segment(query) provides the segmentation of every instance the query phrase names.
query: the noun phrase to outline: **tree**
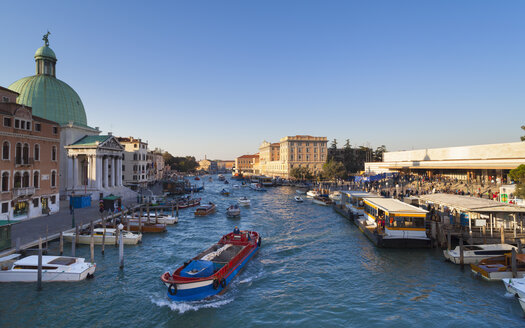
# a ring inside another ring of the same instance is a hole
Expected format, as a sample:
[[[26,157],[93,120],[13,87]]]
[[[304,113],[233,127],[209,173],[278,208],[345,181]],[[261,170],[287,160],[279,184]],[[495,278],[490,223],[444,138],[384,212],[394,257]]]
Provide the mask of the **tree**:
[[[347,176],[347,172],[345,167],[343,163],[339,161],[336,161],[330,160],[323,165],[323,177],[324,177],[329,180],[342,179],[346,178]]]
[[[294,179],[299,180],[312,180],[314,176],[313,175],[311,171],[308,168],[304,167],[295,167],[290,170],[290,174]]]
[[[333,149],[337,149],[337,141],[334,137],[334,139],[331,144],[330,148]]]
[[[524,199],[525,199],[525,164],[523,164],[510,171],[509,174],[510,178],[516,183],[516,189],[514,193],[517,197]]]
[[[522,136],[520,137],[521,141],[525,141],[525,136]],[[521,129],[525,131],[525,125],[523,125],[522,127],[521,125]]]
[[[383,161],[383,155],[385,151],[386,153],[386,146],[384,145],[382,145],[376,149],[373,154],[373,161],[378,162]]]
[[[345,144],[343,148],[346,150],[350,150],[351,148],[350,140],[348,139],[347,138]]]
[[[166,165],[170,165],[171,169],[181,172],[187,172],[194,171],[198,166],[198,164],[193,156],[177,157],[172,156],[170,153],[164,151],[163,156]]]

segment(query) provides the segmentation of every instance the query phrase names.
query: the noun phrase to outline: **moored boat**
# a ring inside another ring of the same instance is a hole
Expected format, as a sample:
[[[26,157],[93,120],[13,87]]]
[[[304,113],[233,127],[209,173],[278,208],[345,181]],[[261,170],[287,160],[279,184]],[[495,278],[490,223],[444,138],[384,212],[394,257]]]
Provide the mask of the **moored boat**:
[[[177,205],[179,209],[182,209],[190,207],[194,207],[200,205],[201,199],[201,198],[192,199],[190,198],[187,198],[180,200],[176,203],[176,207]]]
[[[245,196],[238,198],[238,204],[242,206],[250,206],[251,204],[250,198],[249,200],[246,196]]]
[[[240,217],[240,208],[236,205],[231,205],[231,206],[227,208],[226,213],[227,217],[232,218],[236,218]]]
[[[313,203],[320,204],[318,205],[328,206],[333,204],[333,202],[330,198],[321,196],[315,196],[313,199]]]
[[[512,249],[517,249],[516,247],[508,244],[487,244],[483,245],[467,245],[463,246],[463,264],[477,264],[481,260],[490,257],[498,256],[499,255],[503,255],[512,251]],[[458,246],[452,250],[444,250],[443,253],[445,258],[453,263],[460,264],[460,246]]]
[[[471,270],[474,274],[478,275],[485,279],[490,281],[501,280],[505,278],[523,278],[525,275],[525,254],[516,254],[516,277],[513,277],[512,267],[511,260],[512,262],[512,257],[511,253],[507,253],[501,256],[492,257],[481,260],[478,264],[470,264]]]
[[[209,204],[202,205],[198,207],[194,213],[195,216],[205,216],[214,212],[216,208],[215,204],[209,202]]]
[[[295,201],[298,202],[303,202],[304,201],[302,197],[298,196],[294,196]]]
[[[42,281],[46,282],[79,281],[83,280],[94,275],[96,264],[87,263],[84,258],[61,256],[54,256],[42,255]],[[0,282],[36,282],[38,270],[38,255],[32,255],[13,262],[7,266],[2,265],[0,272]]]
[[[506,290],[510,293],[523,299],[525,299],[525,278],[505,278],[501,280],[504,283]]]
[[[144,220],[144,221],[136,219],[130,219],[129,221],[129,231],[147,233],[158,233],[165,232],[167,231],[166,224],[159,223],[155,223],[155,221],[151,221]],[[127,222],[124,222],[126,227],[128,226]],[[139,225],[140,222],[140,227]]]
[[[254,231],[237,231],[237,233],[230,233],[223,236],[218,243],[205,250],[192,259],[186,262],[172,273],[166,271],[161,277],[161,279],[168,289],[167,293],[169,298],[175,301],[189,301],[200,300],[221,293],[252,257],[261,245],[261,240],[259,234]]]
[[[106,245],[110,245],[118,243],[118,238],[117,229],[111,228],[105,228],[105,238],[104,235],[104,228],[96,228],[93,230],[94,244],[101,245],[103,240]],[[142,237],[142,233],[134,233],[127,231],[123,231],[123,243],[126,245],[132,245],[137,244],[141,241]],[[91,236],[90,232],[80,232],[78,238],[77,242],[81,244],[90,244]],[[72,242],[73,238],[75,235],[75,231],[70,232],[64,232],[63,237],[65,241]]]
[[[307,197],[308,197],[312,198],[320,195],[318,191],[316,190],[308,190],[310,191],[306,192]]]

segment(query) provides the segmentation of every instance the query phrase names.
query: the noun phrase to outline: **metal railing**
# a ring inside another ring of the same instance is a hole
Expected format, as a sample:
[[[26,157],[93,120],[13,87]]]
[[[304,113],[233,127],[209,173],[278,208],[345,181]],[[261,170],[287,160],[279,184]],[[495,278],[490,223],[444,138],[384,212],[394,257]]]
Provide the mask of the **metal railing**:
[[[26,196],[33,195],[35,192],[35,188],[33,187],[25,187],[21,188],[14,188],[13,191],[13,196],[16,197]]]

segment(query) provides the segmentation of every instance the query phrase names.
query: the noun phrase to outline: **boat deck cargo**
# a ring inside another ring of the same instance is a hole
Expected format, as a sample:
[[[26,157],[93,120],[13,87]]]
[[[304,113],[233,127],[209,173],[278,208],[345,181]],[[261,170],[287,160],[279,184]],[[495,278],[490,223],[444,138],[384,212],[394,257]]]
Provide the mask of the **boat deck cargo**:
[[[487,258],[480,261],[479,264],[471,264],[471,269],[474,274],[479,275],[483,278],[490,281],[495,280],[500,280],[506,278],[521,278],[525,277],[525,254],[516,254],[516,277],[513,277],[512,267],[511,260],[512,262],[512,257],[511,253],[504,254],[506,255]]]

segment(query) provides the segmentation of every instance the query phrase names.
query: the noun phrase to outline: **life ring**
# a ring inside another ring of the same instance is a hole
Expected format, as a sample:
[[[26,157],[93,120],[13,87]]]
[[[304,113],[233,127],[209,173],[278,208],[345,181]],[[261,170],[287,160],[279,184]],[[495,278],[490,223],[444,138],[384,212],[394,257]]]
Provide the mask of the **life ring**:
[[[213,281],[213,285],[212,286],[214,290],[217,290],[219,286],[219,281],[218,279],[214,279]]]
[[[170,286],[168,288],[168,293],[173,296],[177,294],[177,288],[176,284],[170,284]]]
[[[259,236],[257,244],[258,246],[259,247],[260,247],[262,242],[262,238],[260,237]]]
[[[223,277],[220,282],[221,287],[224,288],[226,287],[226,283],[227,284],[225,279]]]

